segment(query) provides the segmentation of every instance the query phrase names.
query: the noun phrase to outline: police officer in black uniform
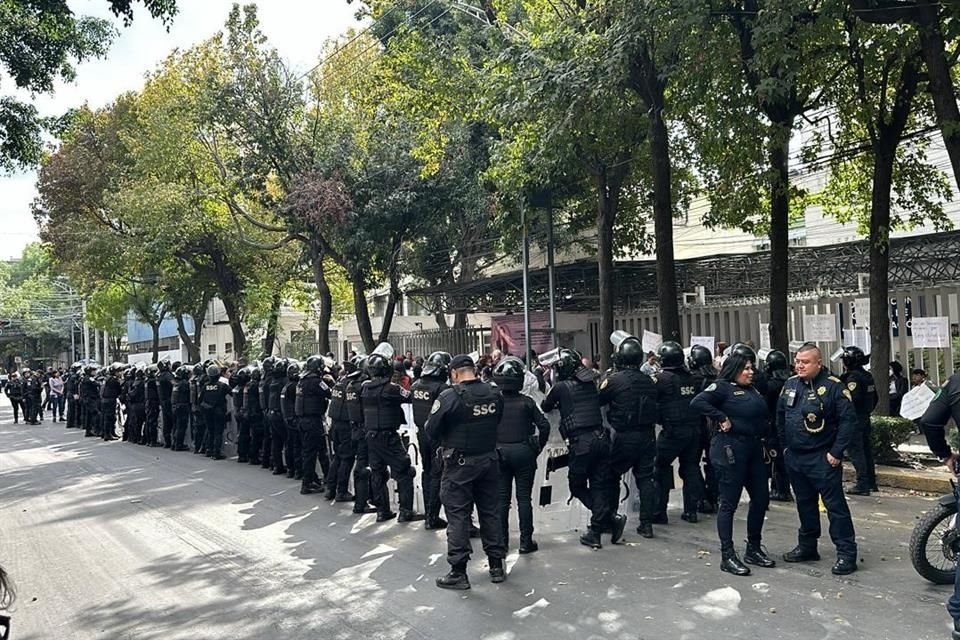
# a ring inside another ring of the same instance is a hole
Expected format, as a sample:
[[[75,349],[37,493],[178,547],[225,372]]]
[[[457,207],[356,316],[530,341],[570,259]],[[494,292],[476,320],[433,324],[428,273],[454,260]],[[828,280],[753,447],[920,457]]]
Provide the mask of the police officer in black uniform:
[[[499,503],[504,548],[509,548],[509,513],[515,484],[520,534],[519,554],[528,554],[538,550],[538,544],[533,538],[534,532],[532,498],[534,479],[537,468],[537,457],[549,440],[550,424],[534,400],[528,396],[521,394],[526,374],[526,366],[519,358],[508,356],[496,364],[492,373],[493,379],[503,397],[503,411],[497,430],[497,447],[501,457]]]
[[[857,571],[857,546],[853,524],[842,486],[842,455],[857,432],[857,419],[850,392],[839,379],[831,376],[822,363],[822,354],[817,346],[807,342],[795,356],[796,375],[785,381],[779,404],[777,423],[784,449],[785,463],[795,495],[800,524],[797,547],[783,555],[786,562],[801,562],[819,560],[817,545],[821,532],[818,495],[826,507],[830,524],[829,533],[837,549],[838,558],[831,571],[836,575],[845,575]]]
[[[872,374],[864,369],[870,358],[857,346],[848,346],[843,349],[842,360],[845,371],[841,377],[852,398],[857,417],[858,428],[849,445],[848,452],[851,461],[856,471],[856,481],[853,487],[846,491],[848,495],[870,496],[871,490],[877,491],[872,445],[870,416],[878,403],[878,395]]]
[[[540,407],[545,414],[559,408],[561,435],[568,441],[569,457],[568,480],[571,495],[579,500],[592,513],[589,528],[580,538],[580,543],[597,549],[601,548],[601,532],[611,532],[611,543],[616,544],[622,536],[627,516],[612,513],[610,507],[610,441],[603,424],[594,372],[583,366],[580,354],[574,350],[562,348],[557,352],[557,360],[552,365],[557,382],[550,390]]]
[[[302,439],[295,410],[296,390],[300,375],[301,368],[299,362],[291,361],[287,367],[287,381],[281,391],[281,413],[286,426],[285,445],[285,458],[287,462],[287,477],[293,479],[302,479]]]
[[[390,508],[390,498],[387,489],[387,469],[396,482],[399,501],[399,522],[407,522],[423,520],[425,516],[413,510],[414,492],[413,478],[416,472],[401,440],[398,429],[406,421],[401,405],[411,402],[411,393],[399,385],[391,382],[393,349],[388,343],[381,343],[367,359],[367,369],[371,379],[362,384],[361,395],[374,498],[378,508],[377,522],[382,522],[398,516]]]
[[[349,481],[355,457],[355,448],[353,438],[353,433],[347,401],[348,387],[351,381],[349,376],[356,371],[356,360],[349,360],[343,363],[342,374],[333,386],[327,414],[330,421],[330,437],[333,449],[329,470],[325,479],[326,499],[338,502],[352,502],[355,498],[349,491]]]
[[[747,546],[743,562],[767,568],[775,567],[775,562],[767,556],[761,545],[762,526],[769,503],[768,476],[764,458],[763,440],[769,430],[769,418],[765,397],[752,385],[755,357],[751,358],[741,353],[732,353],[726,360],[717,379],[693,399],[691,407],[710,419],[717,427],[717,432],[711,441],[710,456],[719,481],[719,493],[717,527],[722,552],[721,571],[740,576],[750,575],[751,571],[740,559],[735,550],[733,539],[733,518],[745,487],[750,497],[747,523]]]
[[[78,407],[80,374],[81,366],[79,363],[74,363],[65,379],[64,392],[66,398],[67,418],[67,428],[80,428]]]
[[[190,451],[185,442],[186,435],[188,428],[191,408],[190,399],[189,371],[187,367],[180,366],[174,373],[175,378],[171,395],[171,402],[174,419],[174,442],[173,451]]]
[[[237,445],[238,463],[245,464],[249,463],[251,438],[249,422],[246,417],[246,412],[244,408],[244,403],[246,387],[250,382],[250,367],[239,367],[231,377],[231,393],[233,400],[233,412],[237,427]]]
[[[19,423],[20,410],[23,405],[23,382],[17,372],[13,372],[10,376],[4,390],[11,403],[14,416],[14,424]],[[26,412],[24,407],[24,421],[27,422]]]
[[[128,395],[128,400],[131,414],[129,435],[125,434],[125,440],[130,443],[134,444],[138,444],[143,440],[144,436],[143,431],[145,423],[145,370],[139,367],[134,370],[133,378]]]
[[[85,437],[91,437],[95,436],[99,411],[99,389],[95,379],[96,369],[96,365],[87,365],[84,369],[84,375],[80,385],[80,399],[84,406],[84,423]]]
[[[194,454],[199,454],[203,452],[205,444],[205,434],[206,428],[202,410],[200,406],[200,398],[202,387],[206,376],[204,367],[202,363],[198,363],[193,366],[190,382],[191,386],[191,432]]]
[[[684,365],[684,355],[680,344],[668,340],[659,347],[658,354],[662,368],[656,379],[657,396],[662,420],[662,429],[657,440],[657,456],[658,482],[660,494],[654,524],[668,524],[667,509],[670,489],[673,485],[673,461],[679,460],[679,474],[682,480],[683,508],[682,519],[693,524],[698,521],[698,508],[703,491],[699,466],[702,420],[700,413],[690,407],[690,402],[702,388],[702,379],[688,370]]]
[[[352,440],[356,454],[354,472],[354,501],[353,514],[359,514],[372,513],[377,511],[376,507],[370,504],[373,495],[372,486],[372,475],[369,464],[369,458],[364,421],[364,413],[361,395],[362,386],[369,378],[366,368],[367,362],[366,357],[355,356],[357,370],[347,376],[349,380],[346,389],[346,403],[351,424],[352,434]]]
[[[117,404],[122,388],[120,377],[122,373],[123,365],[115,363],[109,367],[107,376],[104,381],[101,392],[101,416],[102,422],[101,431],[103,441],[111,441],[117,439],[115,432]]]
[[[700,444],[703,466],[702,470],[703,490],[703,496],[698,505],[698,512],[706,514],[711,514],[715,512],[715,506],[718,500],[718,481],[709,456],[710,443],[715,427],[708,419],[701,422],[700,433]],[[716,380],[718,373],[713,364],[713,357],[711,350],[701,345],[693,345],[688,356],[688,366],[691,372],[701,380],[701,391]]]
[[[159,390],[157,378],[158,374],[158,368],[155,364],[147,367],[146,374],[145,392],[146,402],[146,421],[145,430],[146,436],[144,440],[141,444],[145,444],[150,447],[158,446],[158,425],[160,409],[160,405]]]
[[[227,398],[230,393],[229,385],[220,379],[221,372],[218,365],[210,365],[207,369],[206,382],[202,388],[200,401],[206,420],[206,436],[207,446],[206,453],[208,457],[217,460],[225,459],[223,452],[223,444],[225,425],[227,417]]]
[[[261,369],[255,366],[250,366],[250,379],[244,388],[244,396],[243,405],[244,419],[250,434],[250,438],[248,450],[248,463],[252,465],[260,465],[265,426],[260,394],[261,384]]]
[[[475,364],[469,355],[457,355],[450,364],[453,387],[442,391],[425,425],[431,442],[440,442],[444,464],[441,488],[441,500],[448,519],[447,534],[448,549],[447,560],[452,568],[447,575],[437,578],[436,583],[439,588],[464,590],[471,588],[465,568],[472,552],[470,541],[471,516],[475,505],[479,514],[482,544],[489,561],[491,581],[498,584],[506,579],[503,561],[506,555],[502,534],[502,523],[498,506],[500,480],[497,447],[497,429],[503,413],[504,402],[500,393],[488,384],[477,379]],[[371,383],[366,383],[365,394]]]
[[[429,530],[446,528],[447,523],[440,515],[440,488],[442,472],[442,461],[437,454],[438,444],[431,441],[426,432],[425,426],[431,410],[440,393],[448,388],[449,366],[453,359],[448,352],[438,351],[429,355],[423,367],[421,375],[411,388],[414,421],[417,426],[418,447],[422,466],[421,481],[426,514],[425,528]]]
[[[610,508],[612,513],[617,513],[620,501],[620,480],[625,472],[632,471],[638,488],[640,507],[638,533],[645,538],[653,538],[653,518],[657,502],[655,470],[656,443],[655,424],[660,420],[656,388],[652,379],[640,370],[646,358],[640,340],[622,331],[616,331],[610,338],[615,348],[614,358],[615,372],[604,378],[600,385],[599,398],[600,406],[608,406],[607,419],[613,430],[610,465],[611,469]]]
[[[302,462],[302,481],[300,493],[304,495],[323,491],[323,486],[316,470],[319,453],[325,449],[325,432],[323,419],[331,393],[329,386],[322,378],[324,364],[321,355],[312,355],[305,361],[304,374],[296,384],[295,413],[303,439]]]
[[[174,376],[170,368],[170,362],[167,360],[162,360],[157,363],[158,369],[157,381],[160,403],[162,424],[163,446],[168,449],[173,448],[173,431],[174,427],[173,422],[172,392],[173,388]]]
[[[765,358],[767,381],[767,388],[765,396],[767,403],[771,426],[767,438],[767,450],[770,457],[770,467],[771,483],[770,500],[775,501],[791,502],[793,498],[791,493],[789,480],[784,463],[783,446],[779,439],[778,431],[776,427],[777,404],[785,382],[790,376],[790,372],[787,358],[785,354],[778,350],[771,350]]]
[[[261,367],[261,379],[259,385],[259,397],[261,409],[263,413],[263,434],[259,456],[261,467],[265,469],[272,469],[275,463],[272,459],[272,430],[270,412],[270,388],[274,378],[273,374],[277,358],[270,356],[263,360]]]
[[[279,358],[275,360],[267,386],[266,418],[269,428],[269,435],[271,447],[269,456],[273,466],[273,475],[285,475],[287,471],[283,455],[286,441],[286,425],[283,419],[281,404],[281,397],[283,388],[286,382],[286,369],[289,362],[284,358]]]
[[[23,400],[25,404],[25,411],[26,423],[34,425],[38,424],[38,417],[42,420],[41,396],[42,392],[39,372],[33,372],[28,369],[24,369],[23,396]],[[96,433],[93,435],[99,435],[98,427],[94,427]]]

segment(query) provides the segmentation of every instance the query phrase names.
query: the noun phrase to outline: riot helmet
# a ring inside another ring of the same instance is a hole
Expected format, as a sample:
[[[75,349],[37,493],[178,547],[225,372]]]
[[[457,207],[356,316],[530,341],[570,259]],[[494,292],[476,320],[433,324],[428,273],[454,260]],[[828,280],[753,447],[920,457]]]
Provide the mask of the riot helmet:
[[[841,358],[844,365],[849,369],[862,367],[869,363],[869,356],[865,354],[861,348],[857,346],[845,346]]]
[[[691,347],[688,359],[688,364],[691,369],[697,370],[704,369],[708,367],[712,367],[713,361],[713,357],[711,351],[707,348],[698,344]]]
[[[638,368],[643,365],[645,355],[640,341],[634,336],[622,330],[617,330],[611,334],[610,340],[614,347],[614,352],[613,357],[615,365],[619,368]]]
[[[300,364],[296,361],[291,361],[288,365],[286,370],[287,376],[289,380],[294,381],[298,380],[300,376],[301,370]]]
[[[525,378],[526,368],[524,364],[520,359],[513,356],[507,356],[497,363],[493,370],[493,379],[497,386],[506,391],[521,391]]]
[[[756,365],[757,361],[757,356],[755,350],[747,344],[737,342],[731,349],[731,355],[738,355],[748,360],[753,364]]]
[[[215,381],[219,379],[221,374],[220,367],[214,364],[213,364],[206,368],[206,373],[208,377],[211,381]]]
[[[662,368],[682,368],[684,365],[684,354],[681,345],[674,341],[665,341],[659,347],[657,352]]]
[[[782,351],[776,350],[772,350],[767,355],[765,359],[767,373],[771,374],[777,371],[788,370],[788,363],[786,355]]]
[[[425,377],[432,377],[444,379],[449,375],[449,367],[452,361],[452,357],[450,353],[443,351],[435,351],[429,355],[427,359],[424,363],[421,375]]]

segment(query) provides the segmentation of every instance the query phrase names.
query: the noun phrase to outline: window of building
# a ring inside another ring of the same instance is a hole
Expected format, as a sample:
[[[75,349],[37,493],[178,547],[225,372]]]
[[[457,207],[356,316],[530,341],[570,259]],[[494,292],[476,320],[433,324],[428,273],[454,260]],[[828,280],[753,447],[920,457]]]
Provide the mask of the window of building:
[[[208,355],[215,355],[217,352],[216,346],[215,344],[211,344],[209,345],[208,346]]]
[[[232,348],[232,344],[231,342],[227,342],[226,344],[225,342],[225,353],[230,354],[232,354],[233,349]]]

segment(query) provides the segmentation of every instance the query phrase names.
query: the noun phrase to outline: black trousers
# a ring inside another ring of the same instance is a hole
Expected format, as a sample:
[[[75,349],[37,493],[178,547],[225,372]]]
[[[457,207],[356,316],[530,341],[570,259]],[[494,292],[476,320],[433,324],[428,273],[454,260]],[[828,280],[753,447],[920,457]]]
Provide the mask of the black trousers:
[[[10,398],[11,405],[13,410],[14,418],[15,423],[19,422],[20,412],[22,406],[22,400],[18,398]],[[26,422],[26,413],[24,409],[24,418]]]
[[[326,438],[322,416],[305,416],[298,419],[299,428],[303,438],[302,459],[302,481],[304,485],[312,482],[319,484],[320,479],[317,473],[317,462],[320,455],[326,455]]]
[[[84,401],[84,423],[83,425],[86,433],[94,434],[98,426],[98,409],[96,401],[86,400],[88,401]]]
[[[174,423],[175,425],[173,437],[174,448],[182,448],[186,446],[185,441],[190,419],[190,405],[178,405],[173,407]]]
[[[365,433],[362,426],[351,422],[352,432],[352,440],[356,454],[356,460],[354,470],[354,493],[355,497],[354,506],[354,511],[366,508],[373,498],[372,483],[372,475],[369,464],[369,453]]]
[[[173,443],[174,420],[172,403],[171,400],[161,400],[162,430],[164,446],[168,448],[172,447]]]
[[[129,405],[130,409],[130,433],[125,435],[126,440],[133,443],[139,443],[143,441],[144,435],[143,431],[145,422],[145,407],[144,403],[133,403]]]
[[[207,410],[203,409],[193,413],[194,421],[194,431],[193,435],[194,449],[194,453],[201,453],[206,452],[207,436],[207,421],[206,416]]]
[[[656,479],[656,439],[653,426],[640,429],[627,431],[615,431],[613,438],[610,459],[611,474],[610,495],[610,512],[615,514],[619,511],[621,478],[626,472],[632,472],[638,489],[640,510],[638,519],[643,523],[651,522],[657,508],[658,497]]]
[[[352,424],[347,421],[336,420],[332,422],[330,435],[333,448],[333,454],[330,458],[329,470],[326,475],[325,483],[328,490],[334,490],[336,494],[344,494],[348,493],[350,475],[353,468],[356,454],[352,434]]]
[[[261,414],[253,416],[247,416],[246,421],[250,433],[249,454],[249,462],[252,464],[261,464],[261,456],[265,431],[264,418]]]
[[[609,497],[611,472],[610,465],[610,441],[606,433],[599,431],[578,434],[569,438],[569,457],[568,482],[571,495],[579,500],[591,513],[590,527],[596,531],[601,532],[611,530],[612,516]]]
[[[826,459],[826,451],[800,452],[786,450],[785,455],[786,468],[793,486],[800,523],[797,542],[804,550],[816,550],[821,531],[818,497],[822,498],[828,514],[830,536],[837,549],[838,557],[846,558],[855,562],[857,557],[857,547],[852,519],[842,486],[842,465],[833,468]]]
[[[66,423],[67,428],[78,428],[78,411],[77,409],[78,401],[71,396],[66,397]]]
[[[710,454],[711,462],[716,470],[719,483],[719,501],[717,513],[717,530],[722,549],[733,549],[733,518],[745,487],[750,497],[747,521],[747,539],[749,543],[760,545],[764,518],[769,505],[769,488],[761,441],[757,439],[722,433],[717,433],[712,440]],[[733,463],[728,457],[728,451]]]
[[[468,456],[461,459],[445,459],[441,487],[441,499],[448,522],[447,533],[447,561],[452,567],[465,566],[473,551],[470,541],[470,532],[472,515],[475,505],[478,512],[482,546],[489,559],[503,559],[506,554],[502,533],[502,520],[499,513],[500,477],[498,453],[494,452],[476,456]]]
[[[269,411],[265,410],[263,416],[263,431],[260,454],[261,466],[264,468],[270,468],[274,466],[279,462],[282,466],[282,460],[277,460],[272,457],[272,432],[271,415]]]
[[[413,511],[413,476],[415,470],[397,431],[367,431],[366,437],[371,473],[371,481],[374,500],[381,514],[390,513],[390,501],[387,485],[388,473],[396,481],[400,511]]]
[[[37,400],[32,395],[25,395],[22,401],[24,404],[24,411],[25,421],[29,423],[33,423],[37,422],[38,412],[39,409]]]
[[[679,460],[679,473],[683,483],[683,512],[696,514],[703,489],[699,466],[700,454],[700,440],[699,427],[681,428],[665,427],[660,433],[657,442],[657,456],[656,461],[659,490],[660,494],[657,509],[657,515],[665,515],[669,499],[669,492],[673,485],[673,474],[672,465],[675,460]]]
[[[849,445],[847,452],[856,471],[856,488],[869,490],[876,486],[876,479],[871,437],[872,429],[868,418],[858,418],[858,428]]]
[[[499,510],[501,519],[502,545],[507,548],[509,541],[509,518],[512,496],[515,487],[521,543],[530,542],[534,532],[532,497],[534,479],[537,467],[537,452],[529,443],[503,443],[498,445],[500,455],[499,478]]]
[[[146,404],[145,443],[153,447],[158,441],[158,434],[160,407],[159,401],[151,402],[149,399]]]
[[[422,469],[421,476],[421,482],[426,515],[428,520],[438,519],[441,505],[440,490],[443,466],[435,448],[422,431],[418,432],[418,443]]]
[[[115,398],[101,400],[101,426],[102,438],[106,440],[114,439],[115,435],[117,402]]]
[[[285,472],[286,468],[284,461],[283,454],[286,438],[286,425],[284,419],[279,411],[270,411],[267,416],[270,428],[270,444],[271,448],[270,459],[272,461],[274,470]],[[290,460],[286,460],[288,465]]]
[[[767,444],[771,457],[771,463],[769,467],[771,486],[771,492],[776,492],[780,494],[789,494],[791,489],[788,475],[786,469],[784,458],[784,450],[778,438],[775,437],[767,440]]]
[[[246,416],[242,415],[236,415],[235,418],[237,422],[238,434],[237,448],[238,458],[238,462],[244,463],[249,461],[251,448],[251,435],[250,422]]]
[[[211,457],[223,457],[223,443],[226,420],[226,413],[225,409],[219,408],[212,408],[204,411],[206,421],[207,455]]]
[[[285,420],[285,456],[288,473],[302,469],[302,462],[301,458],[302,448],[302,436],[295,419]]]

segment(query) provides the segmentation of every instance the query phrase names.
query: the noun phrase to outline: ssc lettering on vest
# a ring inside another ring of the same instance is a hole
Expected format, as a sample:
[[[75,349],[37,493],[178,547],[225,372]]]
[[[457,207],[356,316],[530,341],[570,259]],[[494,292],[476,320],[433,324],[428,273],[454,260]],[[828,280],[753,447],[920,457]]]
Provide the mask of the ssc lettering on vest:
[[[343,398],[343,391],[335,388],[332,392],[332,396],[336,398]]]
[[[488,403],[490,404],[473,405],[473,416],[476,417],[491,415],[495,415],[497,410],[496,403]]]
[[[354,401],[358,398],[356,392],[348,392],[346,397],[348,401]]]
[[[210,391],[214,391],[218,390],[218,385],[214,384],[207,384],[209,385],[205,385],[205,390]]]
[[[682,396],[689,396],[696,395],[695,387],[691,386],[680,386],[680,392]]]
[[[430,395],[429,391],[423,390],[414,390],[413,393],[413,398],[419,400],[425,400],[430,401]]]

